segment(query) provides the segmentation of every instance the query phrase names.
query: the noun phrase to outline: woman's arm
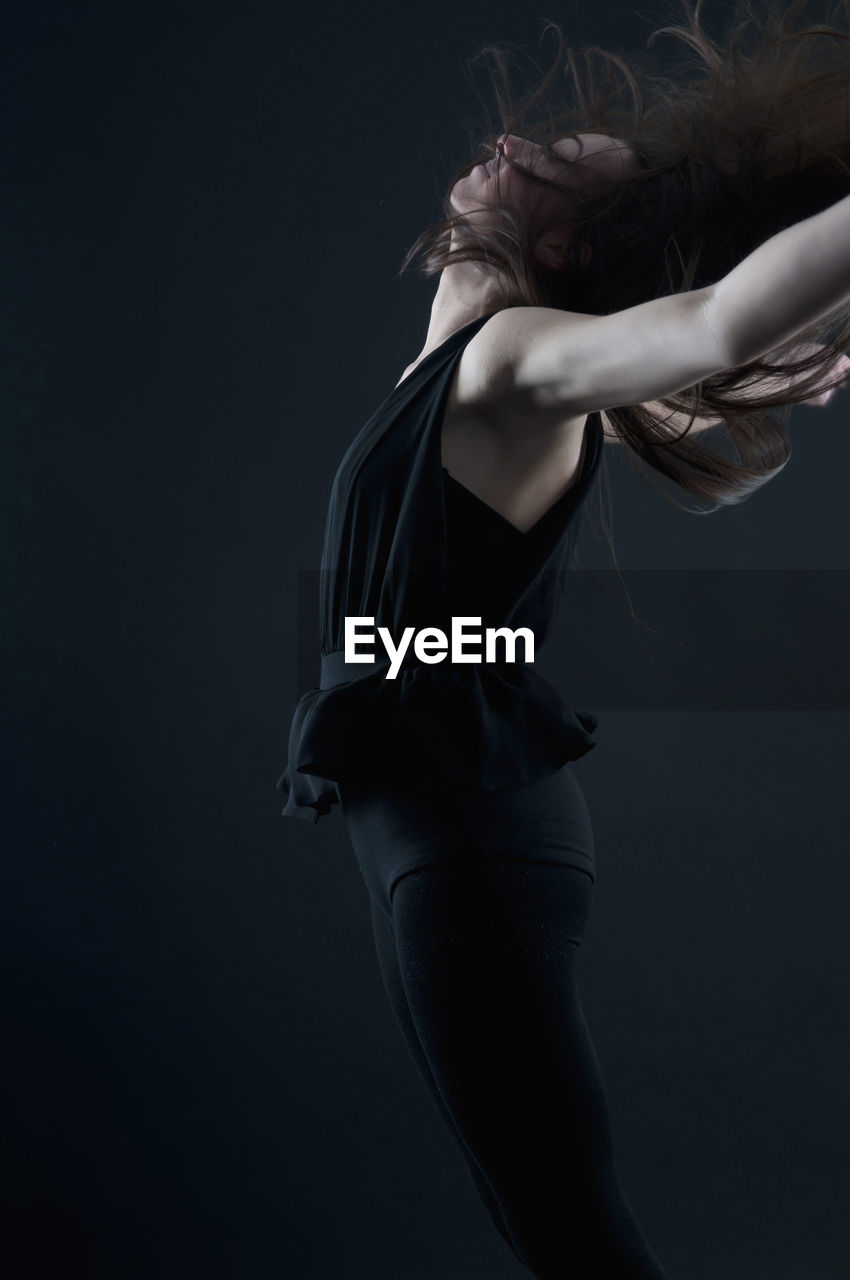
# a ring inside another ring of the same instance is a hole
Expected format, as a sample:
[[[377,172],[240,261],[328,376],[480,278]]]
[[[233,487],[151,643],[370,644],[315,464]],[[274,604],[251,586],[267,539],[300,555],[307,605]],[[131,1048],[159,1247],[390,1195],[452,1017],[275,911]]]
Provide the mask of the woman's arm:
[[[739,367],[789,343],[840,308],[850,308],[850,196],[785,229],[766,240],[717,283],[696,290],[665,296],[612,314],[597,316],[539,307],[510,308],[491,319],[495,373],[501,376],[506,394],[525,396],[529,403],[574,416],[610,408],[660,400],[715,374]]]
[[[850,307],[850,197],[845,197],[817,214],[788,227],[761,244],[708,290],[705,305],[710,328],[720,336],[736,367],[750,362],[785,344],[845,304]]]
[[[688,414],[669,410],[659,401],[645,402],[645,407],[666,421],[677,434],[685,430],[690,419]],[[795,379],[776,375],[759,380],[759,388],[768,394],[794,385]],[[815,391],[800,403],[812,406],[823,407],[830,401],[838,388],[834,386],[822,392]],[[842,355],[826,378],[828,383],[838,375],[843,375],[845,380],[850,380],[850,360],[846,355]],[[796,344],[792,354],[797,358],[808,355],[823,348],[822,344],[805,342]],[[606,414],[602,411],[601,416],[605,443],[619,443],[619,439]],[[718,417],[697,417],[693,421],[688,435],[723,421]],[[728,393],[732,399],[735,393]]]

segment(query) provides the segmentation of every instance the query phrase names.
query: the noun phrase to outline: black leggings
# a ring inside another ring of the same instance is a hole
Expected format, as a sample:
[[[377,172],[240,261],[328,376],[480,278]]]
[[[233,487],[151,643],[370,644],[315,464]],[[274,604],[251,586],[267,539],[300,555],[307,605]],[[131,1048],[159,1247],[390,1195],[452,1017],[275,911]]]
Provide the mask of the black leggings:
[[[370,892],[374,935],[382,978],[394,1014],[424,1082],[464,1156],[475,1185],[495,1225],[518,1259],[540,1280],[609,1280],[666,1280],[666,1273],[648,1246],[626,1200],[615,1170],[607,1102],[600,1068],[579,1001],[575,963],[594,895],[592,876],[579,868],[471,850],[469,855],[411,870],[396,881],[389,907]],[[366,856],[354,806],[352,832],[361,866]]]

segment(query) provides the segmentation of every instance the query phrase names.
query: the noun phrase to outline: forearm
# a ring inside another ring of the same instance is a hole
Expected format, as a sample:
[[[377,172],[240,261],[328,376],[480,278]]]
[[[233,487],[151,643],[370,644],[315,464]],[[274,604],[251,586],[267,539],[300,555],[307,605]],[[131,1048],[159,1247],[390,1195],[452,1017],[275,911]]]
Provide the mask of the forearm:
[[[756,385],[724,391],[724,395],[731,401],[750,399],[753,395],[770,395],[787,391],[795,386],[802,376],[777,374],[760,376]],[[671,411],[660,401],[650,401],[643,406],[665,422],[668,428],[678,433],[689,427],[690,432],[697,432],[724,420],[719,416],[696,416],[690,426],[690,415],[680,411]],[[810,390],[803,404],[811,406],[824,406],[831,400],[837,389],[836,376],[844,383],[850,378],[850,360],[842,354],[820,383]],[[820,344],[800,342],[785,356],[789,360],[802,358],[820,349]],[[606,423],[608,436],[616,436],[611,426]],[[826,385],[830,388],[823,392],[822,385]]]
[[[782,230],[763,243],[713,286],[707,306],[711,327],[729,351],[730,368],[747,363],[787,342],[846,303],[850,310],[850,195],[813,216]]]

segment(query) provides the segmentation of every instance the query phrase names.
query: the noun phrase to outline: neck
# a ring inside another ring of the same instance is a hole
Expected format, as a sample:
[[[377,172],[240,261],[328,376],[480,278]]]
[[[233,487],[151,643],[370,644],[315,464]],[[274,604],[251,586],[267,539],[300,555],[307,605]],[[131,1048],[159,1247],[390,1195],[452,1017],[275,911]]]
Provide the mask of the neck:
[[[440,275],[437,290],[433,300],[424,349],[417,359],[422,358],[462,327],[483,316],[504,309],[503,294],[493,273],[477,262],[464,262],[444,268]]]

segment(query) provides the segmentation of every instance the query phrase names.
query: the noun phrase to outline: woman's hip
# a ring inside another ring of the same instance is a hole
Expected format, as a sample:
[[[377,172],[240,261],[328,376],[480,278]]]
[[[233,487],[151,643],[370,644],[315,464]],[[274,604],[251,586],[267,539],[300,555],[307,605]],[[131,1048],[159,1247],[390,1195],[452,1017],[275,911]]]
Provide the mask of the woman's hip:
[[[595,879],[595,854],[591,820],[585,798],[568,762],[558,771],[515,787],[496,791],[459,791],[451,793],[425,793],[412,788],[340,783],[340,799],[353,849],[368,889],[390,914],[393,890],[401,876],[422,867],[448,861],[472,862],[482,858],[510,858],[531,862],[551,863],[576,868]]]

